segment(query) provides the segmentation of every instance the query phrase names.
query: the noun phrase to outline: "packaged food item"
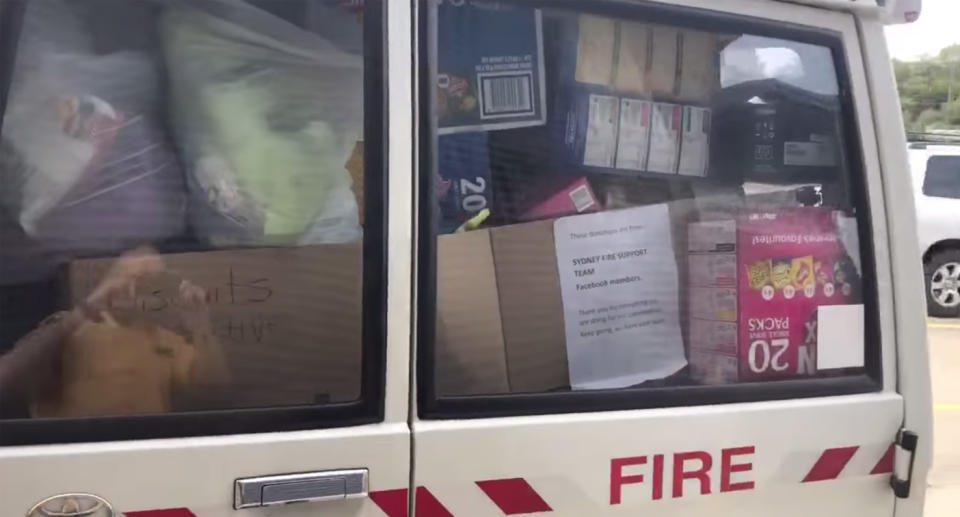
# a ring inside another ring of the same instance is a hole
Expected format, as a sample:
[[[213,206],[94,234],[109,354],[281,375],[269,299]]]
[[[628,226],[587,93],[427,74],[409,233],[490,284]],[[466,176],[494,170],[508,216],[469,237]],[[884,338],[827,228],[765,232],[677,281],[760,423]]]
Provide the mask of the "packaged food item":
[[[650,94],[647,85],[648,78],[657,74],[670,74],[669,68],[653,70],[648,60],[651,53],[656,44],[652,39],[649,25],[621,20],[616,22],[619,28],[619,47],[616,53],[616,74],[612,86],[616,91],[627,94],[635,94],[639,95]]]
[[[468,0],[461,2],[442,2],[438,8],[438,71],[436,81],[438,132],[444,134],[468,131],[491,130],[543,125],[546,121],[546,103],[541,12],[535,9],[494,2]]]
[[[345,166],[361,133],[363,117],[363,55],[345,52],[323,38],[244,2],[212,3],[199,2],[165,9],[160,23],[169,77],[174,130],[188,171],[188,183],[191,193],[191,219],[198,236],[219,245],[296,244],[355,241],[361,237],[356,199],[351,191],[351,178]]]
[[[600,86],[613,93],[640,96],[663,96],[673,99],[678,93],[678,71],[681,49],[681,31],[671,26],[641,23],[583,14],[569,27],[564,38],[570,48],[561,49],[562,60],[574,62],[573,73],[562,80]],[[707,47],[700,42],[704,39],[695,37],[692,42],[692,54],[688,66],[691,70],[690,93],[699,100],[697,85],[703,90],[717,86],[719,75],[714,64],[712,71],[717,77],[705,82],[702,77],[711,76],[711,69],[692,71],[708,58],[701,54]]]
[[[648,54],[647,71],[645,86],[648,92],[654,95],[673,97],[676,93],[676,87],[678,59],[678,54],[680,43],[680,31],[673,27],[661,25],[650,25],[651,49]]]
[[[707,103],[718,89],[720,76],[718,66],[719,57],[718,36],[714,33],[685,29],[680,32],[677,96],[681,101],[697,103]]]
[[[573,164],[612,169],[611,173],[630,175],[629,170],[706,177],[710,156],[711,111],[707,108],[671,102],[654,102],[679,99],[680,72],[678,68],[684,31],[668,26],[625,21],[591,15],[582,15],[571,19],[551,20],[549,38],[551,42],[551,83],[556,85],[550,124],[554,135]],[[700,103],[706,102],[719,85],[716,41],[706,33],[691,31],[687,67],[691,75],[687,92],[689,98]],[[693,70],[706,62],[713,64],[702,70]]]
[[[438,140],[438,169],[435,188],[440,214],[439,229],[440,233],[452,233],[467,221],[476,217],[481,211],[490,209],[492,204],[492,194],[491,173],[489,164],[488,137],[484,132],[440,136]]]
[[[860,276],[853,260],[859,250],[848,249],[841,239],[834,211],[810,207],[766,212],[742,212],[734,218],[691,223],[689,227],[689,277],[698,281],[690,284],[688,293],[690,322],[689,345],[691,372],[694,379],[702,383],[734,382],[813,375],[816,371],[818,309],[825,306],[860,304]],[[729,288],[726,277],[704,269],[717,267],[735,260],[735,288]],[[728,322],[721,330],[716,322]]]
[[[692,106],[684,106],[681,134],[678,173],[682,175],[701,177],[706,176],[709,162],[710,116],[711,112],[709,109]]]
[[[653,172],[676,174],[680,141],[680,128],[682,112],[680,105],[665,103],[653,103],[649,152],[646,170]]]
[[[791,278],[792,284],[795,288],[800,289],[816,283],[813,266],[813,256],[806,256],[793,259],[791,265]]]
[[[520,216],[520,221],[526,221],[596,211],[601,207],[586,178],[581,177],[535,205]]]
[[[823,261],[817,260],[814,264],[814,273],[816,278],[816,282],[821,285],[824,285],[833,281],[832,269],[828,263],[825,268]]]
[[[578,17],[578,33],[576,51],[576,57],[575,80],[582,83],[588,83],[606,86],[614,75],[613,66],[613,59],[616,49],[616,35],[617,21],[610,18],[584,14]]]
[[[565,110],[562,116],[565,121],[561,139],[561,145],[569,161],[577,165],[610,168],[614,167],[616,158],[620,102],[617,97],[596,93],[583,89],[578,89],[567,92],[568,100],[564,102]]]
[[[650,142],[651,110],[652,103],[648,101],[624,98],[620,102],[619,132],[616,156],[616,165],[617,169],[638,170],[645,170],[647,166],[647,159]]]
[[[772,261],[771,272],[771,280],[772,286],[776,289],[781,289],[791,283],[791,261],[788,259],[777,259]]]
[[[710,286],[736,288],[737,268],[736,257],[729,253],[695,253],[689,255],[689,268],[688,285],[706,287]],[[769,264],[767,266],[765,279],[769,279]],[[753,267],[760,264],[751,265],[751,274],[753,274]],[[751,288],[754,283],[751,279]]]
[[[750,289],[759,290],[768,285],[773,285],[772,274],[772,260],[762,260],[753,263],[748,266],[748,277]]]
[[[66,5],[53,0],[39,0],[28,5],[24,19],[25,29],[19,45],[0,142],[0,202],[26,235],[49,251],[112,253],[142,242],[163,239],[182,233],[185,220],[185,191],[183,174],[155,114],[160,110],[159,76],[149,55],[132,51],[96,54],[89,44],[92,35]]]

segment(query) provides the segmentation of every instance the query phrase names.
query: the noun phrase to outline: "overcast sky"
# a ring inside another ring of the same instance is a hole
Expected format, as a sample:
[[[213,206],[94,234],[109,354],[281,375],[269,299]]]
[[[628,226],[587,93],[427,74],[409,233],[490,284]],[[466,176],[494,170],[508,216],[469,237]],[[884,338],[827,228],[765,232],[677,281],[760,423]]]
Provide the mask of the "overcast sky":
[[[935,54],[944,47],[960,42],[960,0],[923,0],[921,15],[918,21],[911,24],[891,26],[886,29],[886,34],[891,55],[895,58],[907,60],[917,58],[925,54]]]

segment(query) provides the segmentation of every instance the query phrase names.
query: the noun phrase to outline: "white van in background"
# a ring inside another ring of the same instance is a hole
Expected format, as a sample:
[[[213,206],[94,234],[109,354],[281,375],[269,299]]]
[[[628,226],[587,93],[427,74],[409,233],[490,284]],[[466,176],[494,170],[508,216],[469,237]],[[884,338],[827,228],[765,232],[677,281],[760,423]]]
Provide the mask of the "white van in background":
[[[930,316],[941,317],[960,317],[960,144],[915,142],[908,145],[908,153],[917,213],[917,232],[923,259],[926,288],[927,309]]]

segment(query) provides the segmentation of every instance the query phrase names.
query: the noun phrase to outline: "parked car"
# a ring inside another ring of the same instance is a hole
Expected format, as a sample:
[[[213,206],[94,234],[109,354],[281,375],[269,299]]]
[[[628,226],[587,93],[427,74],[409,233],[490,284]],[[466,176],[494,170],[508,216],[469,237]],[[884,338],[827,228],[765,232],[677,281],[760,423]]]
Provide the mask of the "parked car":
[[[914,142],[909,144],[908,153],[916,201],[918,236],[923,257],[928,315],[938,317],[960,317],[960,142],[952,144]]]

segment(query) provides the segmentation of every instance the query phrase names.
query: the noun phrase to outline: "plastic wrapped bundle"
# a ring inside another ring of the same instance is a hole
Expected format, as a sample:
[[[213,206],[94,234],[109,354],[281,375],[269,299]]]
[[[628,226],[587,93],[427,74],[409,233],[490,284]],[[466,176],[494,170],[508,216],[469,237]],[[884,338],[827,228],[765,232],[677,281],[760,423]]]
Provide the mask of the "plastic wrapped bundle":
[[[45,0],[29,3],[0,143],[0,180],[4,186],[0,198],[11,219],[15,220],[28,237],[47,248],[68,252],[117,251],[137,243],[162,239],[183,233],[185,218],[185,189],[182,172],[156,120],[158,76],[149,55],[134,51],[97,55],[81,47],[66,49],[81,38],[67,8]],[[37,19],[52,11],[60,14],[46,25]],[[65,26],[62,34],[55,30],[58,23]]]
[[[343,52],[324,39],[241,1],[211,0],[165,11],[162,30],[171,85],[175,132],[187,166],[191,197],[190,218],[197,235],[216,244],[282,244],[356,241],[361,236],[356,203],[345,164],[359,136],[362,122],[362,56]]]

